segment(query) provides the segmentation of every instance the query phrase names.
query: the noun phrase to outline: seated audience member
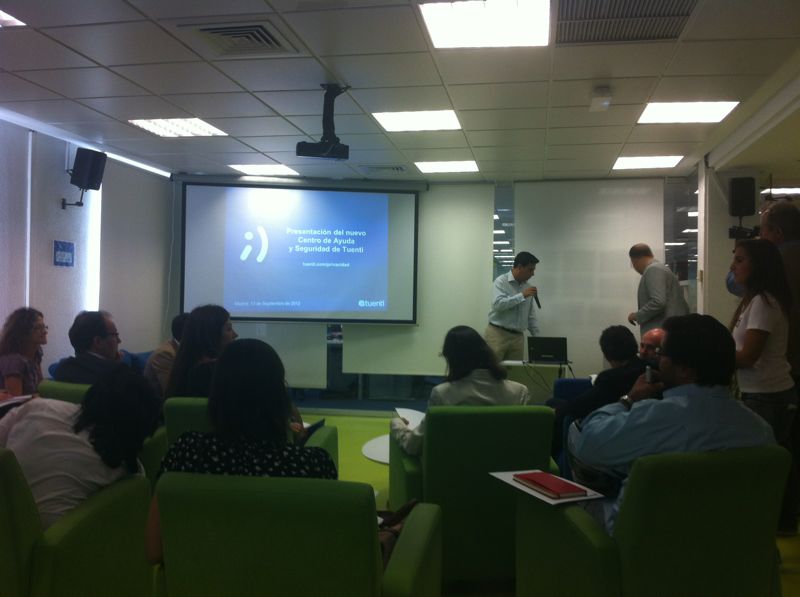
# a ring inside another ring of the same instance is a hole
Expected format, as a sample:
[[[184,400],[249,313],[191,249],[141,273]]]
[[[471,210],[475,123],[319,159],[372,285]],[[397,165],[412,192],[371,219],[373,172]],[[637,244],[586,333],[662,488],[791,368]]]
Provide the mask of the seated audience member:
[[[172,338],[166,341],[152,352],[146,363],[144,370],[144,376],[153,386],[159,396],[164,397],[165,392],[177,351],[179,347],[185,323],[189,316],[187,313],[181,313],[173,318],[171,325]]]
[[[166,388],[165,398],[176,396],[208,397],[215,366],[218,358],[225,347],[238,337],[233,328],[228,311],[219,305],[205,305],[193,309],[185,323],[180,342]]]
[[[636,381],[645,371],[647,363],[637,356],[637,342],[632,332],[624,326],[618,325],[606,328],[601,334],[599,344],[603,355],[611,367],[598,374],[593,386],[581,394],[570,399],[549,399],[546,404],[555,409],[555,423],[553,436],[552,453],[556,455],[561,452],[563,441],[563,427],[565,418],[581,419],[602,406],[615,402],[629,391]],[[644,335],[650,334],[655,330],[651,330]]]
[[[663,341],[664,333],[663,329],[659,328],[655,328],[648,331],[643,334],[639,346],[639,357],[646,365],[650,365],[654,369],[658,369],[659,361],[659,352]]]
[[[728,330],[711,316],[692,314],[668,318],[662,326],[665,332],[660,359],[660,383],[649,384],[642,375],[629,393],[618,402],[600,408],[586,417],[581,425],[573,424],[570,428],[568,447],[576,481],[592,485],[598,477],[604,476],[617,482],[621,488],[617,496],[595,501],[585,506],[611,534],[624,491],[624,483],[635,459],[652,454],[698,452],[775,444],[774,436],[769,424],[731,396],[729,385],[735,370],[735,343]],[[653,390],[653,386],[663,390],[663,400],[647,399]]]
[[[157,426],[160,403],[147,382],[125,365],[119,364],[107,372],[89,389],[80,405],[46,398],[35,398],[7,414],[0,422],[0,446],[8,448],[14,452],[32,492],[44,527],[48,527],[95,492],[123,477],[140,472],[137,458],[146,437],[152,435]]]
[[[0,335],[0,388],[4,388],[8,394],[15,396],[35,393],[43,377],[41,368],[42,346],[47,343],[48,329],[44,322],[43,314],[36,309],[23,307],[12,312],[6,320]]]
[[[118,348],[121,342],[116,326],[109,313],[104,311],[82,311],[76,317],[68,333],[70,342],[75,351],[75,356],[64,359],[59,363],[54,373],[56,381],[85,384],[93,384],[105,373],[116,368],[121,358]]]
[[[220,356],[213,379],[208,405],[208,415],[213,432],[185,432],[171,447],[163,460],[160,472],[184,472],[251,476],[337,478],[337,471],[329,454],[323,448],[298,446],[288,443],[291,406],[287,390],[283,363],[273,348],[260,340],[244,339],[231,343]],[[148,556],[154,563],[161,560],[160,522],[157,503],[154,498],[148,525]]]
[[[527,387],[516,382],[506,380],[506,371],[499,363],[494,352],[479,333],[469,326],[456,326],[448,331],[444,340],[442,354],[447,364],[446,381],[434,387],[429,398],[428,406],[447,405],[486,405],[521,405],[528,404],[530,399]],[[391,421],[391,433],[405,452],[414,455],[421,454],[425,423],[424,419],[415,429],[410,429],[404,419],[396,418]]]

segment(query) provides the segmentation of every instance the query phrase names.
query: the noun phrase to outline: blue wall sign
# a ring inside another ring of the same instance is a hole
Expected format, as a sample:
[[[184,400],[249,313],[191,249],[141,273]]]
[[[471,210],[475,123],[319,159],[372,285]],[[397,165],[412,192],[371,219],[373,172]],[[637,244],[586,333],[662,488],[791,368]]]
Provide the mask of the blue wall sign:
[[[63,267],[74,267],[75,263],[75,245],[73,242],[61,241],[56,240],[54,243],[54,266]]]

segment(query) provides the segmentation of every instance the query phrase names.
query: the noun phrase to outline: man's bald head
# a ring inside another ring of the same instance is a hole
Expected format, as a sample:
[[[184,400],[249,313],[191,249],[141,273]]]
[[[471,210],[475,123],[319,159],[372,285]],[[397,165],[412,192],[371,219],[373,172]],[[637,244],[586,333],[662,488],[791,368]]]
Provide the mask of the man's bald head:
[[[658,353],[661,347],[664,336],[664,330],[660,328],[655,328],[648,331],[642,336],[639,348],[639,357],[652,366],[657,366],[659,358]]]
[[[629,256],[633,267],[637,273],[642,274],[647,266],[653,261],[654,257],[652,250],[647,244],[642,243],[638,243],[629,248]]]

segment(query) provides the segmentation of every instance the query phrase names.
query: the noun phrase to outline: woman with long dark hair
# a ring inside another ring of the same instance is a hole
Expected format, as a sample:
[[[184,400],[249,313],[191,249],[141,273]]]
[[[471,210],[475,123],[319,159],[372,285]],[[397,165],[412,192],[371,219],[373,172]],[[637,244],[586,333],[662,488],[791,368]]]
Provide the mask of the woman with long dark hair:
[[[471,327],[461,325],[452,328],[446,334],[442,350],[447,365],[446,382],[433,387],[428,406],[445,405],[486,405],[526,405],[530,399],[527,387],[516,382],[506,380],[506,371],[499,363],[495,354],[480,334]],[[403,419],[396,418],[391,421],[391,433],[406,453],[417,455],[421,452],[424,432],[424,420],[415,428],[411,429]]]
[[[32,308],[24,307],[15,310],[7,317],[0,336],[0,389],[5,389],[8,394],[15,396],[35,393],[43,377],[41,368],[42,354],[42,346],[47,343],[48,328],[45,324],[42,312]]]
[[[730,325],[736,345],[737,379],[743,402],[771,425],[777,442],[788,449],[791,430],[796,411],[797,397],[786,354],[788,341],[789,317],[792,307],[792,298],[780,253],[773,243],[764,239],[748,239],[737,243],[731,268],[736,283],[746,289]],[[788,482],[778,530],[786,534],[797,534],[797,507],[798,483],[796,470],[793,463],[792,473]]]

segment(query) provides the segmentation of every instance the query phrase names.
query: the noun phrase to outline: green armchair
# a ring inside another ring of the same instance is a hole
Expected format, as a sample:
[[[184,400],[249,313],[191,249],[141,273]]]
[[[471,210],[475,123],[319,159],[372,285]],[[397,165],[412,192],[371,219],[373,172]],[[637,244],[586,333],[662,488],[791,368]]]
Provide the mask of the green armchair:
[[[49,379],[42,380],[37,388],[39,395],[49,398],[80,404],[86,392],[90,388],[90,384],[78,384],[65,382],[61,382]]]
[[[169,446],[184,433],[188,431],[210,431],[211,427],[207,414],[207,398],[191,397],[173,397],[166,400],[164,404],[164,413],[166,429],[166,438]],[[306,446],[311,447],[320,447],[326,450],[333,460],[338,470],[338,427],[326,425],[317,430],[307,441]]]
[[[539,468],[546,470],[550,467],[550,447],[553,424],[553,410],[542,406],[438,406],[428,408],[422,456],[418,458],[405,454],[394,441],[390,441],[390,506],[395,509],[412,498],[441,505],[443,515],[443,576],[446,583],[509,582],[514,578],[514,510],[515,496],[488,472]]]
[[[147,564],[144,555],[144,529],[150,501],[150,487],[144,477],[127,478],[99,491],[44,531],[30,490],[13,453],[6,449],[0,449],[0,542],[0,596],[5,597],[106,597],[110,595],[126,597],[146,597],[152,593],[152,567]]]
[[[368,484],[315,479],[224,476],[166,472],[159,481],[156,490],[161,520],[164,562],[156,568],[155,589],[159,597],[192,595],[197,597],[222,595],[251,596],[386,596],[431,597],[441,594],[441,511],[436,505],[419,504],[408,517],[386,570],[382,569],[377,533],[374,492]]]
[[[588,597],[706,597],[713,595],[752,597],[780,595],[775,535],[783,491],[791,456],[783,448],[772,446],[700,453],[655,455],[638,459],[631,469],[612,538],[580,505],[551,506],[531,496],[517,492],[517,596]]]

